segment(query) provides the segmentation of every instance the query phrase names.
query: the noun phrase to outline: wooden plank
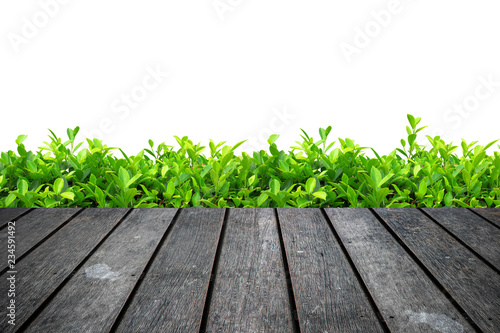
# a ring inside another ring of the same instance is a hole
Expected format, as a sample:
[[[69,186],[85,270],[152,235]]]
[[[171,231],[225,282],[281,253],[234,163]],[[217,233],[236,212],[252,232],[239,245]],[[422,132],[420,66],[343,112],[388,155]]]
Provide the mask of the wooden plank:
[[[117,228],[103,244],[76,273],[28,328],[26,332],[106,332],[110,329],[162,237],[178,209],[135,209]]]
[[[281,227],[292,284],[296,302],[300,327],[302,332],[384,332],[377,319],[376,315],[367,298],[342,250],[319,209],[296,209],[286,208],[278,210],[278,216]]]
[[[13,221],[21,215],[27,212],[30,208],[0,208],[0,229],[4,228],[6,226],[9,221]]]
[[[500,208],[472,208],[472,210],[487,219],[494,224],[499,227],[500,227]]]
[[[500,230],[472,212],[466,209],[448,208],[426,208],[423,210],[449,231],[481,256],[500,271]]]
[[[280,243],[273,209],[231,209],[226,228],[223,245],[213,290],[206,332],[293,332],[293,322],[288,295],[285,272],[281,255]]]
[[[93,208],[87,209],[53,235],[16,265],[16,327],[21,326],[72,272],[110,231],[126,213],[129,209],[108,209]],[[14,327],[7,323],[6,308],[2,307],[0,311],[0,332],[12,332]],[[0,295],[7,295],[7,283],[2,283],[0,287]],[[5,281],[10,274],[8,272],[0,276],[0,281]]]
[[[434,331],[449,332],[474,332],[474,330],[445,296],[433,283],[368,209],[325,209],[348,251],[391,331],[398,332],[430,332]]]
[[[176,222],[135,294],[129,306],[117,328],[117,332],[199,332],[206,297],[217,247],[223,223],[224,215],[224,209],[202,209],[191,208],[182,210]]]
[[[419,259],[445,289],[466,312],[473,321],[485,332],[498,332],[500,328],[500,276],[492,269],[479,260],[476,256],[417,209],[375,209],[377,213]]]
[[[18,261],[20,257],[46,237],[80,210],[79,208],[59,208],[55,209],[49,208],[40,208],[34,210],[25,216],[16,221],[15,228],[15,236],[18,241],[16,244],[16,250],[15,254]],[[0,249],[7,249],[7,229],[0,230]],[[7,269],[7,264],[5,261],[3,267],[0,263],[0,271],[3,271]]]

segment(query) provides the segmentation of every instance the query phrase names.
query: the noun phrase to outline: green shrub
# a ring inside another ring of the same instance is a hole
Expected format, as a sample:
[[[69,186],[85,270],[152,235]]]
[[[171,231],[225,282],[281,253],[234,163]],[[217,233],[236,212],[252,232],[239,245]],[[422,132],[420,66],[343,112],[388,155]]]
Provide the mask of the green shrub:
[[[380,156],[372,149],[376,157],[370,158],[363,152],[369,148],[360,146],[350,139],[339,139],[340,147],[334,148],[335,142],[326,141],[332,128],[320,128],[318,142],[303,131],[302,141],[288,151],[279,150],[275,142],[279,135],[272,135],[268,140],[270,152],[261,151],[236,155],[234,150],[244,142],[230,146],[210,140],[208,149],[186,138],[175,137],[178,148],[161,143],[157,146],[149,139],[149,149],[144,149],[135,156],[128,156],[119,148],[123,158],[113,157],[112,149],[96,139],[87,139],[88,149],[79,149],[83,143],[74,143],[79,127],[67,131],[68,139],[64,142],[51,131],[50,140],[36,153],[26,150],[23,142],[27,136],[21,134],[17,139],[17,153],[10,151],[0,153],[0,207],[445,207],[500,207],[500,190],[499,186],[500,152],[487,155],[486,150],[497,142],[495,141],[483,146],[461,140],[462,157],[457,156],[458,147],[444,142],[439,136],[432,138],[427,136],[432,148],[428,150],[417,142],[419,118],[408,115],[407,140],[401,140],[402,147],[395,149],[388,155]]]

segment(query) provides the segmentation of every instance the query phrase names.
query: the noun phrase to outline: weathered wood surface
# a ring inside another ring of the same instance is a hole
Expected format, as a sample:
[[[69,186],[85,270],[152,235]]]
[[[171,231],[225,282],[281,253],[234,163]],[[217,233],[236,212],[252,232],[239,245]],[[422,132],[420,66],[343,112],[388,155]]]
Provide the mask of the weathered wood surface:
[[[15,228],[15,236],[19,241],[16,247],[16,255],[18,263],[24,254],[49,235],[81,210],[82,209],[72,208],[48,209],[42,208],[33,211],[16,221]],[[7,240],[8,228],[0,229],[0,249],[4,249],[7,248]],[[0,266],[0,272],[4,273],[7,269],[6,262],[2,262]]]
[[[475,208],[471,210],[473,211],[487,219],[492,223],[499,227],[500,227],[500,209],[496,208]]]
[[[42,244],[16,265],[17,276],[16,283],[16,297],[17,301],[16,316],[16,326],[21,326],[42,304],[85,258],[111,229],[115,226],[128,210],[124,209],[104,209],[94,208],[87,209]],[[7,323],[6,307],[0,308],[0,332],[11,332],[14,328]],[[0,289],[0,295],[7,295],[8,285],[2,282]],[[8,272],[0,276],[0,281],[6,281]]]
[[[361,286],[322,214],[319,209],[289,209],[278,209],[278,215],[284,241],[297,308],[300,327],[302,332],[384,332]]]
[[[177,209],[138,209],[133,211],[117,228],[106,241],[86,262],[75,274],[64,288],[38,316],[26,332],[93,332],[108,331],[111,327],[139,278],[164,233],[172,221]]]
[[[326,209],[326,211],[360,273],[391,331],[398,332],[433,332],[438,331],[461,332],[475,332],[466,320],[447,298],[433,283],[425,273],[405,251],[369,210],[363,209]]]
[[[7,224],[7,223],[16,219],[23,214],[24,214],[29,211],[29,208],[1,208],[0,211],[0,229],[4,228]]]
[[[181,213],[147,274],[139,287],[118,327],[117,332],[197,332],[200,328],[205,301],[217,247],[225,213],[223,209],[185,209]]]
[[[500,246],[498,246],[500,239],[500,229],[492,225],[480,217],[468,210],[457,210],[453,208],[436,208],[432,209],[424,209],[424,211],[450,232],[473,250],[480,256],[489,262],[500,272]]]
[[[257,332],[500,332],[499,216],[500,209],[230,209],[88,209],[0,209],[0,222],[16,219],[16,272],[5,271],[0,277],[0,332],[26,331],[33,332]],[[9,274],[15,274],[16,327],[7,323],[6,311]],[[7,228],[0,230],[1,267],[5,267],[8,252],[5,237],[8,233]]]
[[[230,211],[217,273],[208,317],[207,332],[293,332],[293,321],[288,298],[285,273],[281,255],[279,237],[273,209],[235,209]]]
[[[500,275],[482,262],[471,252],[424,215],[416,209],[375,209],[389,227],[393,230],[454,299],[484,332],[500,332]]]

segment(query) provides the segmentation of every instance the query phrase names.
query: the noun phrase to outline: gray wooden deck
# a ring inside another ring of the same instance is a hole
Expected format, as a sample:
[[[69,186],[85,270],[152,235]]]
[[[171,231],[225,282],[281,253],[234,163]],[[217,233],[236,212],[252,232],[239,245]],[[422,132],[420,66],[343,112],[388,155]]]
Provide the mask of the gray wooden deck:
[[[500,332],[500,209],[156,209],[0,209],[1,286],[0,331],[55,332],[416,332]],[[8,244],[12,244],[15,239],[15,266],[8,267]],[[15,326],[8,324],[15,312]],[[7,307],[14,299],[15,309]]]

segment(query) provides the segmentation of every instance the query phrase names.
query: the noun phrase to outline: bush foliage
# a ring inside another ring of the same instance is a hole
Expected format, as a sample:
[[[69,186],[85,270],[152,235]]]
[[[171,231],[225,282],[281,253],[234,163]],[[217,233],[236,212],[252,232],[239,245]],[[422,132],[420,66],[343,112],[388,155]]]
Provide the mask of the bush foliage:
[[[243,142],[230,146],[210,140],[208,148],[194,143],[186,137],[175,137],[178,147],[162,144],[156,145],[149,139],[150,148],[144,149],[134,156],[128,156],[120,149],[109,147],[96,139],[87,139],[88,148],[80,149],[83,142],[74,142],[79,128],[67,130],[68,140],[63,140],[50,131],[50,140],[37,152],[26,151],[23,141],[28,137],[21,134],[17,139],[17,155],[14,151],[2,152],[0,160],[0,207],[446,207],[500,207],[499,173],[500,169],[500,153],[487,154],[486,149],[494,145],[496,140],[483,146],[461,140],[461,158],[456,153],[460,147],[444,142],[439,136],[427,138],[432,146],[429,150],[417,143],[417,135],[424,127],[417,128],[421,119],[408,115],[407,138],[400,141],[403,147],[394,149],[389,155],[380,156],[371,148],[376,157],[370,158],[363,152],[370,148],[360,146],[350,139],[339,139],[339,147],[327,140],[332,127],[318,129],[320,140],[315,140],[304,131],[300,141],[287,152],[279,149],[275,142],[279,135],[271,135],[268,141],[270,150],[236,155],[235,151]],[[116,149],[122,153],[119,159],[111,153]]]

